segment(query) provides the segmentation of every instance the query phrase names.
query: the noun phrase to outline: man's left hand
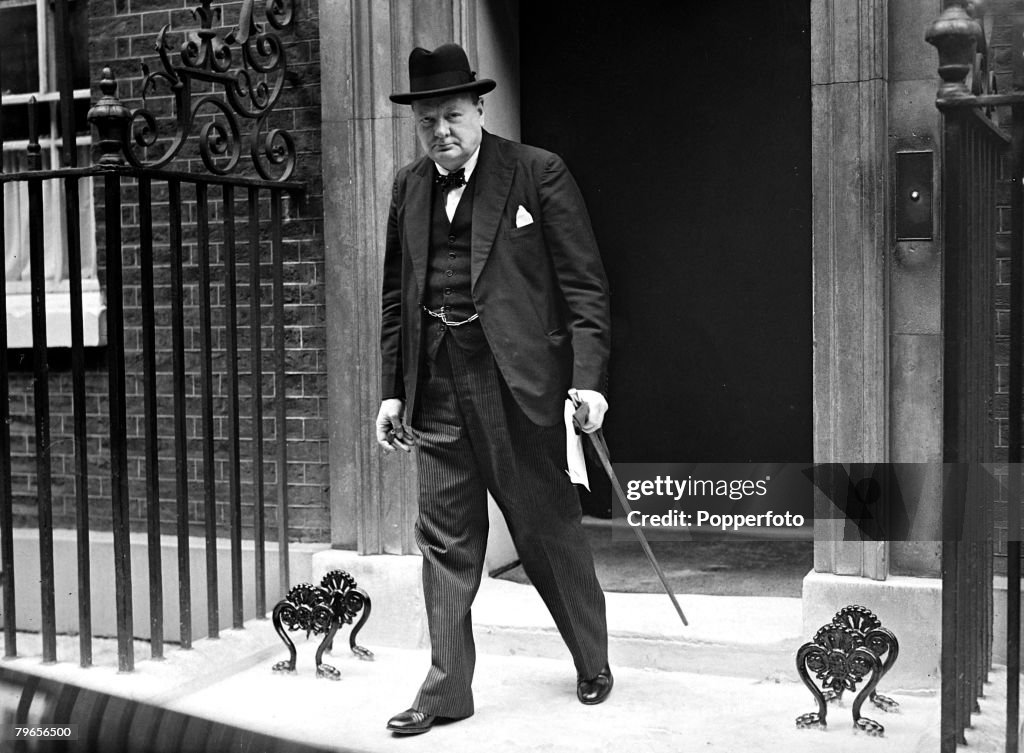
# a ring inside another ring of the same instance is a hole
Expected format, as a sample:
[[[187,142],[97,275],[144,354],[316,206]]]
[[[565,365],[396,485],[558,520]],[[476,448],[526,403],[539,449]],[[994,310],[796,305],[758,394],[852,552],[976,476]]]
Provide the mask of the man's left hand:
[[[588,414],[587,419],[581,428],[584,433],[591,433],[601,428],[604,417],[608,409],[608,403],[603,394],[595,390],[579,389],[572,389],[568,392],[579,401],[588,404]]]

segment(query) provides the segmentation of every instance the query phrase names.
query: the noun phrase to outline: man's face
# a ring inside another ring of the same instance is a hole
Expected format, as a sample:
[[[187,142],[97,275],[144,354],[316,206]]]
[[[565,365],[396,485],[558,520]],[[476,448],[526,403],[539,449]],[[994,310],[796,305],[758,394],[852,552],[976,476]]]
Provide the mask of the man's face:
[[[456,170],[466,162],[480,144],[482,137],[483,102],[469,95],[461,94],[450,97],[419,100],[412,103],[418,138],[428,156],[447,170]]]

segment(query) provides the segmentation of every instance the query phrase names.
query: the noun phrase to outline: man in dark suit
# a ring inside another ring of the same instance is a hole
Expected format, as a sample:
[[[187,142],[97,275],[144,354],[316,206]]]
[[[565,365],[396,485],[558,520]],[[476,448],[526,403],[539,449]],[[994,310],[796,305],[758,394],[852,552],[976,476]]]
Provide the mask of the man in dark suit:
[[[506,519],[523,566],[551,612],[577,668],[577,698],[586,705],[603,702],[611,690],[604,600],[581,521],[580,502],[567,474],[564,414],[567,393],[589,406],[584,432],[599,429],[608,405],[604,396],[609,350],[607,283],[582,196],[562,160],[552,153],[504,140],[483,130],[483,94],[495,87],[493,80],[477,80],[461,47],[449,43],[431,51],[418,48],[409,56],[410,92],[392,94],[392,101],[412,106],[417,134],[426,156],[401,169],[395,179],[387,229],[382,308],[382,402],[376,424],[378,442],[387,450],[418,448],[419,507],[415,536],[423,554],[423,579],[433,663],[412,707],[389,720],[388,728],[399,734],[425,733],[438,718],[461,719],[474,713],[471,685],[475,660],[470,609],[481,580],[488,525],[486,499],[489,490]]]

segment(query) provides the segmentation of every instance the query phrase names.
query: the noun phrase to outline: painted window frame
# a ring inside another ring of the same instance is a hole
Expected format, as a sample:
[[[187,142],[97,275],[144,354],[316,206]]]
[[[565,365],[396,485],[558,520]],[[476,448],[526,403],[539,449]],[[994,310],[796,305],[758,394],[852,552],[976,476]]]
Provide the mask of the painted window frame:
[[[0,105],[3,109],[5,122],[22,124],[31,100],[35,98],[43,170],[60,167],[63,140],[60,130],[60,97],[56,83],[54,15],[51,0],[0,0],[0,10],[35,7],[37,81],[33,92],[31,80],[16,82],[0,73],[7,81],[0,81]],[[28,235],[27,186],[23,181],[4,185],[5,266],[8,348],[30,348],[33,344],[28,255]],[[62,180],[43,181],[46,279],[47,347],[71,347],[71,312]],[[105,300],[98,276],[94,190],[94,180],[89,176],[79,180],[84,345],[99,346],[105,344]],[[3,143],[3,171],[25,170],[28,138],[16,138]],[[84,121],[75,136],[79,165],[89,164],[92,138]],[[76,104],[91,101],[90,88],[76,88],[72,95]],[[88,35],[88,27],[80,25],[79,32]]]

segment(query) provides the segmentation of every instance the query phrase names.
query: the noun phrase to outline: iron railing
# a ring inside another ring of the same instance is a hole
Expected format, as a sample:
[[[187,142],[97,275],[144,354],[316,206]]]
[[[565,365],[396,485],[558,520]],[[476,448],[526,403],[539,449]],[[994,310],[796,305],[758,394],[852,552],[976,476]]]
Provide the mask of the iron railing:
[[[1000,164],[1009,148],[1013,159],[1010,198],[1012,210],[1011,246],[1009,387],[1006,504],[1007,619],[1005,624],[1007,668],[1005,746],[1007,753],[1020,750],[1020,529],[1022,440],[1022,397],[1024,393],[1024,84],[1024,45],[1020,29],[1014,36],[1012,93],[996,94],[980,4],[949,2],[926,36],[938,50],[942,82],[936,102],[942,114],[943,328],[944,460],[953,470],[945,478],[943,500],[941,710],[941,751],[951,753],[967,742],[965,732],[979,707],[992,662],[993,560],[996,538],[992,503],[996,491],[981,481],[987,474],[971,472],[991,460],[994,437],[991,409],[995,347],[993,330],[997,185]],[[992,119],[1000,107],[1010,107],[1012,118],[1009,137]]]
[[[10,749],[18,753],[27,750],[51,749],[75,753],[163,750],[170,751],[286,751],[290,753],[324,753],[341,750],[335,745],[328,749],[311,743],[286,739],[199,717],[62,681],[31,675],[8,668],[0,668],[0,688],[3,692],[4,703],[0,703],[0,722],[6,726],[38,724],[74,729],[74,738],[30,748],[26,740],[12,741]]]
[[[264,131],[287,74],[284,48],[276,33],[292,22],[289,2],[267,3],[266,24],[257,24],[252,0],[242,3],[239,27],[223,36],[211,28],[210,0],[201,0],[201,30],[186,35],[176,57],[163,29],[157,49],[163,69],[152,73],[144,66],[144,95],[165,84],[175,93],[170,135],[159,133],[163,122],[143,106],[131,111],[118,100],[114,77],[104,69],[100,98],[88,115],[97,132],[98,159],[92,166],[76,167],[68,46],[68,19],[64,1],[54,4],[64,165],[41,170],[38,132],[31,103],[27,170],[0,175],[0,186],[27,185],[31,284],[33,427],[35,458],[34,508],[39,540],[40,628],[44,663],[57,660],[53,521],[53,443],[44,259],[49,239],[43,221],[43,185],[54,182],[63,186],[69,279],[78,610],[79,657],[83,667],[92,664],[93,619],[90,533],[98,510],[89,486],[97,464],[94,396],[87,395],[87,379],[96,372],[83,338],[81,179],[98,182],[99,239],[105,261],[107,391],[101,410],[110,415],[103,463],[109,463],[109,522],[113,536],[118,669],[129,672],[134,667],[132,590],[148,588],[151,656],[162,658],[165,640],[161,533],[172,526],[177,542],[179,641],[188,648],[193,640],[190,534],[201,523],[205,537],[208,634],[216,637],[220,628],[217,549],[219,533],[226,529],[229,540],[232,626],[242,627],[245,595],[254,593],[255,615],[266,616],[266,504],[264,488],[265,440],[273,439],[280,594],[288,590],[288,519],[284,231],[287,211],[303,194],[304,184],[289,179],[295,163],[294,144],[285,130]],[[15,515],[10,408],[12,365],[7,343],[7,300],[0,295],[0,558],[5,657],[18,655],[14,543]],[[149,578],[144,587],[132,580],[131,505],[144,508]],[[252,527],[254,568],[250,579],[243,574],[243,528]],[[239,122],[251,120],[249,170],[239,167],[243,139]],[[265,401],[272,399],[275,437],[264,437]],[[143,488],[132,489],[129,462],[142,468]],[[226,483],[217,484],[218,450],[226,455]],[[251,519],[243,513],[243,486],[253,495]],[[190,336],[198,340],[198,369],[190,361]],[[165,484],[168,454],[173,457],[173,483]],[[196,480],[202,484],[202,505],[192,503]],[[175,170],[172,160],[190,158],[192,166]],[[232,44],[240,51],[241,67],[233,67]],[[189,403],[199,401],[198,421],[189,414]],[[160,412],[164,402],[174,403],[170,418]],[[170,348],[157,342],[170,329]],[[218,510],[228,509],[226,524],[218,522]],[[243,465],[251,466],[251,480],[243,481]],[[268,397],[264,377],[272,378],[272,398]],[[137,219],[130,229],[124,223],[126,213]],[[127,295],[137,285],[138,301]]]

